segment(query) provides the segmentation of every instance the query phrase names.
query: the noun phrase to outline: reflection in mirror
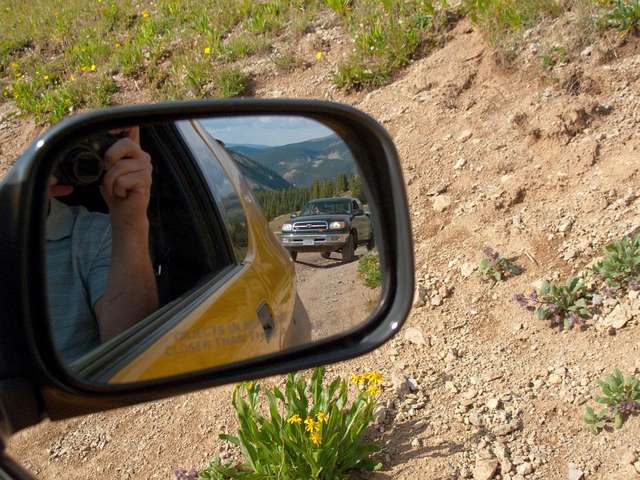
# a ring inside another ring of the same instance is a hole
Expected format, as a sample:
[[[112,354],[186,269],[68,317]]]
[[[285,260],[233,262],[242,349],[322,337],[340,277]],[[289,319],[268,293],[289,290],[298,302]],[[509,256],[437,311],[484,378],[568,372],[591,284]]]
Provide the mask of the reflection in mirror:
[[[64,141],[54,152],[49,184],[46,227],[46,260],[50,332],[54,348],[69,371],[87,383],[133,383],[191,373],[270,354],[346,332],[364,322],[379,302],[381,275],[376,247],[381,239],[374,238],[374,220],[353,155],[357,141],[313,119],[293,115],[262,116],[255,115],[212,118],[131,126],[100,131]]]

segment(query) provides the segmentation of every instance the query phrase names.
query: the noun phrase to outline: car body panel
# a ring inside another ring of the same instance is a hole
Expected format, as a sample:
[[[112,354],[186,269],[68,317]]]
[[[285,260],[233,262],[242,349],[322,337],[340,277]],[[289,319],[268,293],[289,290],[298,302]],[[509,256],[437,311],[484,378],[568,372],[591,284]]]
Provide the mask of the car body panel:
[[[295,269],[289,256],[272,233],[261,209],[252,195],[248,184],[223,148],[200,131],[201,137],[218,159],[238,195],[247,221],[249,237],[249,246],[242,263],[235,268],[230,279],[225,279],[224,284],[194,309],[176,325],[112,377],[109,383],[131,383],[169,377],[208,369],[279,351],[292,340],[288,330],[292,327],[296,300]],[[257,311],[263,304],[267,306],[269,313],[273,318],[273,332],[267,332],[258,318]]]

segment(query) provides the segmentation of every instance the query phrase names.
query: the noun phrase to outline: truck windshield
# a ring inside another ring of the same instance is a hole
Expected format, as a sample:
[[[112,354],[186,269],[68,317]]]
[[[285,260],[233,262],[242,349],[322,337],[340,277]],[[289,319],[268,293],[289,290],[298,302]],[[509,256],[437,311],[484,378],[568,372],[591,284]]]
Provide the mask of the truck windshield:
[[[350,200],[337,199],[335,200],[328,200],[309,202],[303,208],[301,212],[301,216],[308,215],[331,214],[349,214]]]

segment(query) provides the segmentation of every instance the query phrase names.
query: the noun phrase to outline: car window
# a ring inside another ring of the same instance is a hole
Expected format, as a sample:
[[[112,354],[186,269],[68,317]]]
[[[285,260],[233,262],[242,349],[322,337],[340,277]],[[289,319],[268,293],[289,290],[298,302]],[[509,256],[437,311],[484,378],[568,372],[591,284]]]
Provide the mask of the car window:
[[[235,253],[237,261],[241,262],[246,256],[248,248],[248,229],[246,216],[238,194],[235,190],[220,162],[210,147],[194,128],[190,121],[182,121],[175,124],[182,135],[186,145],[190,149],[214,195],[217,206],[222,216],[230,241]]]
[[[360,209],[359,208],[357,201],[353,200],[355,201],[352,201],[352,211],[354,212]]]

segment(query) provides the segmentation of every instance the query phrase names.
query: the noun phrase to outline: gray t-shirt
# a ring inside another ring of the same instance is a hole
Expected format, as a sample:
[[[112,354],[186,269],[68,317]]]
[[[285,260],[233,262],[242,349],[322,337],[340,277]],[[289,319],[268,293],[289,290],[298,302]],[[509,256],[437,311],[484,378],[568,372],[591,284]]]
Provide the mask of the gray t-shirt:
[[[46,231],[47,247],[47,274],[49,309],[54,343],[58,352],[65,361],[71,361],[90,351],[100,344],[98,324],[94,309],[96,302],[104,295],[111,258],[111,227],[109,215],[92,212],[81,206],[69,206],[55,199],[51,199]]]

